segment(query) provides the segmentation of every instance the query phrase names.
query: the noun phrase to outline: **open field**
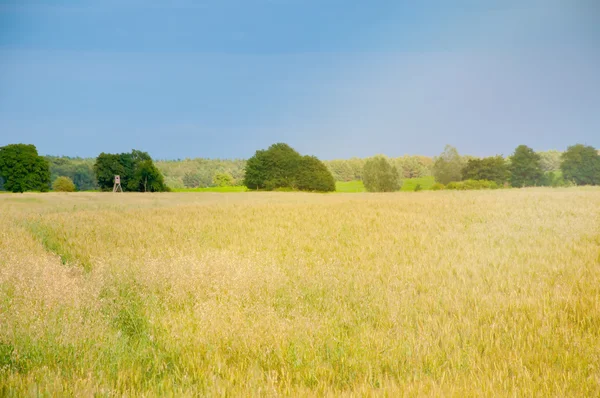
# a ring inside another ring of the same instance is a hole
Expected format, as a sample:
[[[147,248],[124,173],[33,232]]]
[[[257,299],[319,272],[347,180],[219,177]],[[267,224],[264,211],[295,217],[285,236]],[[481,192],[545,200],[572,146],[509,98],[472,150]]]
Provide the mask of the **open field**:
[[[78,396],[319,395],[353,393],[357,395],[544,396],[600,396],[600,188],[572,188],[378,194],[222,193],[111,194],[100,193],[0,195],[0,396],[74,395]]]
[[[416,186],[420,185],[422,190],[429,190],[434,185],[435,181],[434,177],[430,176],[417,178],[405,179],[402,180],[401,192],[405,192],[414,191]],[[359,180],[360,181],[336,182],[336,192],[349,193],[366,192],[363,182]]]

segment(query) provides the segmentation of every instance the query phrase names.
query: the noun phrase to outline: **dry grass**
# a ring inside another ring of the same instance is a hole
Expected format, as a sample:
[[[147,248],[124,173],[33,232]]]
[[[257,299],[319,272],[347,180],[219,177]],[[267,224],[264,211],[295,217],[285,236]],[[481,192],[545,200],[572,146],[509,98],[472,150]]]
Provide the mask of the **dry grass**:
[[[384,194],[328,195],[292,193],[182,194],[33,194],[0,196],[0,396],[47,395],[177,395],[433,395],[600,396],[600,189],[510,190],[483,192],[433,192]]]

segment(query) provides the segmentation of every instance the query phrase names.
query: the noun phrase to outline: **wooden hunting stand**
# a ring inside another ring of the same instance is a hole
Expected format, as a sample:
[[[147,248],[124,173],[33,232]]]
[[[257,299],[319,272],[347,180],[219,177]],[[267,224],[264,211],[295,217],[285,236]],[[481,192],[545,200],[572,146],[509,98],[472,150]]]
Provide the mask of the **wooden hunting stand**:
[[[115,175],[114,182],[113,193],[118,192],[123,192],[121,185],[120,177],[119,175]]]

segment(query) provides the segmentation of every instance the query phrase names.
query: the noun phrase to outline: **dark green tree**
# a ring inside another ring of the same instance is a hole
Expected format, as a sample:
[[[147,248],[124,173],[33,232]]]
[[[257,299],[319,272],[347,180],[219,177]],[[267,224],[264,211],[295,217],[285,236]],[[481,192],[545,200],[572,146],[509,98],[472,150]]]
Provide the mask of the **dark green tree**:
[[[465,162],[456,149],[450,145],[446,145],[443,153],[434,159],[433,170],[432,169],[436,182],[447,184],[451,182],[462,180],[462,171],[465,165]]]
[[[35,145],[17,144],[12,144],[0,148],[0,176],[4,182],[4,189],[14,192],[36,191],[40,191],[44,192],[49,190],[50,178],[49,164],[43,157],[39,156]]]
[[[543,173],[541,166],[541,157],[526,145],[521,145],[516,148],[514,153],[510,158],[510,163],[509,170],[511,174],[510,181],[513,187],[517,187],[536,186],[541,185],[542,181]]]
[[[335,181],[332,174],[322,161],[313,156],[303,156],[301,160],[296,178],[296,182],[298,190],[309,191],[330,192],[336,190]]]
[[[510,174],[505,159],[501,156],[496,156],[479,159],[469,159],[462,171],[462,180],[483,180],[494,181],[499,185],[504,184],[508,179]]]
[[[367,191],[372,192],[392,192],[400,189],[400,183],[398,171],[395,166],[392,166],[384,156],[375,156],[375,157],[368,159],[365,163],[362,174],[363,182]]]
[[[600,156],[595,148],[591,146],[585,146],[581,144],[571,146],[563,153],[561,158],[562,162],[560,166],[564,179],[573,182],[578,185],[600,185]]]
[[[267,150],[258,150],[253,157],[247,161],[245,170],[244,185],[251,189],[262,189],[271,190],[279,188],[286,188],[313,191],[328,191],[335,190],[335,184],[332,174],[322,162],[315,157],[301,155],[287,144],[278,143],[270,146]]]
[[[98,185],[102,190],[107,191],[112,190],[114,183],[114,176],[117,175],[121,176],[121,184],[124,190],[128,191],[149,192],[159,192],[167,190],[162,174],[155,166],[150,156],[145,152],[134,150],[130,153],[112,154],[101,153],[96,160],[94,167]]]
[[[256,152],[254,156],[247,161],[245,172],[244,185],[251,189],[263,189],[272,190],[278,188],[297,188],[297,177],[298,169],[302,159],[301,155],[287,144],[281,143],[271,145],[267,150],[260,150]]]
[[[104,191],[109,191],[113,189],[114,183],[114,176],[117,175],[121,176],[121,183],[124,188],[126,188],[126,182],[127,178],[126,169],[121,162],[121,156],[117,154],[113,154],[101,153],[97,158],[94,166],[94,170],[99,188]]]
[[[133,177],[129,179],[127,186],[129,191],[146,192],[164,192],[168,190],[164,182],[164,178],[151,159],[147,160],[137,160],[135,170]]]

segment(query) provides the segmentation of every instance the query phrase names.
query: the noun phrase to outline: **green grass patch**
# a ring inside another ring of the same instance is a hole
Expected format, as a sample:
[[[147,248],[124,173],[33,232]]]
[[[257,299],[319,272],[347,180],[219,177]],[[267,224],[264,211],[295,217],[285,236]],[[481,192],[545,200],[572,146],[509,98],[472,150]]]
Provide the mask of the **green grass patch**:
[[[435,182],[434,176],[428,176],[426,177],[414,178],[402,180],[402,184],[401,191],[415,191],[416,186],[419,184],[422,190],[428,190],[432,187]]]
[[[53,228],[38,221],[29,221],[22,224],[43,246],[46,250],[59,256],[63,265],[74,264],[81,266],[87,272],[91,271],[92,267],[89,257],[82,255],[78,255],[64,234],[61,234],[53,229]]]
[[[364,187],[363,182],[359,180],[360,181],[354,181],[342,182],[340,181],[336,182],[336,192],[348,193],[359,192],[364,192],[366,191]]]
[[[408,179],[403,179],[402,184],[401,191],[415,191],[416,186],[419,184],[422,190],[429,190],[434,185],[435,181],[433,176],[429,176],[425,177],[416,178]],[[336,192],[346,193],[363,192],[367,192],[362,181],[356,181],[342,182],[338,181],[336,184]]]
[[[188,188],[176,189],[172,189],[173,192],[244,192],[248,191],[248,188],[244,186],[227,186],[225,187],[217,187],[195,188]]]

